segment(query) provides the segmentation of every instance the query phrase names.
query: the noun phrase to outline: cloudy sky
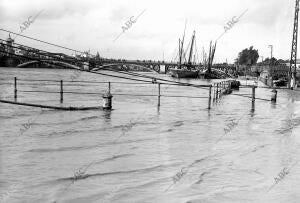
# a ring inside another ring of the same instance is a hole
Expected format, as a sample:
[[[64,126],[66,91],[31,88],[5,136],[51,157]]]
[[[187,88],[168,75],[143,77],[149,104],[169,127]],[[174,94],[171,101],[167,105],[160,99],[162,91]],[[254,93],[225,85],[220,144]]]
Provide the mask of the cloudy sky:
[[[224,31],[224,27],[234,16],[238,16],[248,9],[244,16],[218,41],[216,56],[216,62],[222,62],[227,60],[232,63],[241,50],[247,47],[252,46],[259,51],[260,56],[270,57],[270,44],[274,45],[274,57],[288,59],[290,55],[295,1],[291,0],[61,0],[57,1],[51,0],[0,0],[0,27],[15,32],[20,32],[20,27],[30,16],[34,16],[42,11],[36,19],[22,34],[83,51],[90,49],[92,54],[98,51],[102,57],[116,58],[163,60],[173,60],[178,47],[178,38],[182,36],[186,20],[187,26],[186,34],[188,43],[194,30],[196,31],[196,45],[201,58],[202,49],[208,50],[210,40],[216,40]],[[17,37],[16,42],[51,51],[72,54],[72,52],[27,40],[21,37]],[[115,38],[122,32],[122,27],[132,16],[136,17],[145,10],[145,11],[129,29],[125,32],[114,42]],[[1,39],[7,38],[7,33],[0,31]]]

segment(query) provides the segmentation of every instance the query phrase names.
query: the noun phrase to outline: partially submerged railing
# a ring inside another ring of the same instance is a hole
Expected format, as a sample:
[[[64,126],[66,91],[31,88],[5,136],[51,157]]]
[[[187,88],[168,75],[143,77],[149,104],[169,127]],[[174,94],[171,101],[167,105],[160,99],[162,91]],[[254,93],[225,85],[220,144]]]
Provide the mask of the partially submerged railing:
[[[231,94],[232,92],[232,83],[236,80],[226,80],[228,81],[223,81],[216,83],[213,84],[213,90],[214,88],[213,95],[213,101],[215,101],[221,98],[221,96],[227,94]]]
[[[85,81],[51,80],[38,80],[18,79],[16,76],[14,79],[14,95],[15,103],[19,105],[23,105],[17,101],[19,92],[30,93],[40,93],[55,94],[59,95],[59,99],[60,103],[64,103],[64,98],[66,94],[83,95],[98,95],[102,96],[103,100],[102,109],[112,109],[112,97],[116,95],[117,96],[147,97],[157,97],[157,106],[160,107],[161,105],[161,98],[179,98],[202,99],[208,99],[208,109],[211,109],[212,103],[217,101],[224,95],[232,94],[232,95],[250,98],[252,99],[252,107],[254,110],[254,103],[256,99],[268,101],[276,101],[277,96],[277,92],[273,92],[271,100],[263,99],[255,97],[255,90],[258,86],[241,86],[239,81],[233,80],[228,80],[215,83],[211,85],[204,85],[169,83],[156,82],[156,79],[151,82],[127,82],[105,81]],[[190,86],[194,88],[199,88],[207,90],[207,96],[181,95],[169,95],[164,93],[162,87],[164,86]],[[128,85],[134,85],[138,88],[147,85],[156,86],[157,90],[157,94],[146,94],[119,92],[112,92],[112,88],[113,84]],[[29,85],[36,84],[33,82],[49,82],[44,86],[57,86],[59,89],[53,91],[45,90],[19,90],[20,85]],[[97,84],[105,85],[103,92],[73,91],[65,91],[66,87],[86,87],[84,86],[92,87]],[[240,88],[252,88],[252,94],[236,94],[232,93],[233,90],[237,90]],[[53,109],[57,109],[68,110],[72,109],[76,110],[77,107],[53,107]],[[98,107],[85,107],[81,110],[94,109]],[[10,101],[0,100],[0,102],[7,103],[13,103]],[[28,106],[32,106],[39,107],[35,104],[25,104]],[[48,108],[48,105],[40,105],[41,108]]]
[[[162,92],[162,86],[178,86],[189,87],[189,85],[185,84],[182,85],[174,83],[160,83],[155,81],[149,82],[121,82],[109,81],[105,82],[91,81],[79,81],[57,80],[38,80],[18,79],[16,76],[14,79],[14,98],[16,103],[18,96],[19,92],[30,93],[42,93],[55,94],[59,95],[59,99],[60,103],[64,103],[64,98],[66,94],[71,94],[94,95],[99,95],[103,97],[103,108],[105,101],[107,106],[108,105],[111,105],[111,101],[106,101],[110,99],[111,99],[113,95],[120,96],[146,97],[157,97],[157,106],[159,107],[161,104],[161,97],[170,98],[181,98],[204,99],[208,99],[208,109],[211,109],[212,91],[212,85],[194,85],[190,87],[204,89],[208,91],[208,96],[201,96],[179,95],[167,95]],[[130,85],[129,84],[139,87],[142,85],[153,85],[157,86],[157,94],[143,94],[121,93],[116,92],[112,93],[112,84]],[[30,83],[39,82],[51,82],[51,84],[45,84],[45,86],[55,86],[60,87],[56,91],[42,90],[19,90],[20,85],[29,85],[21,82],[32,82]],[[96,84],[106,84],[106,91],[98,92],[88,92],[70,91],[66,91],[64,87],[73,86],[78,86],[78,87],[95,85]],[[106,109],[111,109],[111,106],[110,106]]]

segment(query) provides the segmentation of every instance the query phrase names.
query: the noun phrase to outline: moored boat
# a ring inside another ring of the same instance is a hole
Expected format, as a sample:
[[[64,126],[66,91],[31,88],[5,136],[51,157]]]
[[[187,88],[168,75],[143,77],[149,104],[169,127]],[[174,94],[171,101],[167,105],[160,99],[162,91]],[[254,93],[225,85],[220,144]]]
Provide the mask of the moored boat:
[[[195,63],[192,63],[193,51],[194,44],[195,40],[195,30],[192,37],[192,39],[191,44],[189,52],[188,61],[186,61],[183,63],[182,64],[183,59],[186,59],[183,49],[185,33],[182,40],[179,39],[179,61],[178,68],[173,68],[169,69],[169,73],[172,77],[181,78],[197,78],[200,71],[195,68]]]
[[[171,76],[173,77],[180,78],[197,78],[199,73],[199,70],[195,70],[181,69],[170,69],[169,71]]]

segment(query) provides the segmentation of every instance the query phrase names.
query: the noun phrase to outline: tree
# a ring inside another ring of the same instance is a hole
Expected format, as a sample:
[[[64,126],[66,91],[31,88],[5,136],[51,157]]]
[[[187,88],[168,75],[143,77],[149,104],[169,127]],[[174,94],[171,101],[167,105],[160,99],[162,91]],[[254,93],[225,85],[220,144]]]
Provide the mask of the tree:
[[[97,52],[95,59],[96,61],[100,61],[101,60],[99,52]]]
[[[267,58],[261,63],[264,65],[275,65],[284,64],[287,62],[285,60],[281,59],[276,59],[275,57],[271,58],[273,59]]]
[[[251,65],[256,64],[257,61],[259,57],[258,50],[253,49],[253,47],[252,45],[249,49],[247,48],[241,51],[238,56],[237,60],[238,64],[243,65]]]

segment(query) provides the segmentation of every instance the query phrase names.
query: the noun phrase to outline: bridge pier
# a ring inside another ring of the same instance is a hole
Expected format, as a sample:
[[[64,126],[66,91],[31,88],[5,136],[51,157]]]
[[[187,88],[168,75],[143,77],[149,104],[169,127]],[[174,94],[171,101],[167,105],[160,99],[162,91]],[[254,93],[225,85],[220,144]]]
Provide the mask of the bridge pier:
[[[159,65],[159,73],[163,73],[166,74],[167,73],[166,69],[167,71],[167,65]]]
[[[167,65],[165,65],[165,73],[166,75],[169,69],[169,66]]]

